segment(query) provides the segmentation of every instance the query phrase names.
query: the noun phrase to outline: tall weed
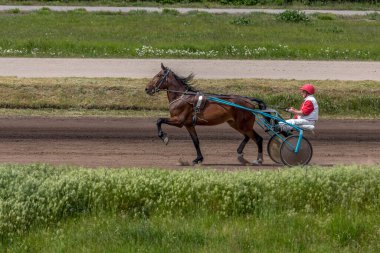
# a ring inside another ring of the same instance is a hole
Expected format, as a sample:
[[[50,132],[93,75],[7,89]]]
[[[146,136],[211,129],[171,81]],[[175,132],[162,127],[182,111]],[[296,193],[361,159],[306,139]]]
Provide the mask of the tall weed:
[[[133,216],[146,217],[153,215],[189,215],[200,212],[208,213],[222,217],[284,212],[328,213],[340,209],[356,211],[380,211],[380,167],[363,167],[359,166],[337,167],[332,169],[310,168],[298,168],[279,171],[251,172],[217,172],[197,170],[175,171],[131,169],[110,170],[104,169],[93,170],[77,168],[57,168],[50,165],[0,165],[0,237],[4,240],[10,236],[19,235],[35,226],[52,224],[83,214],[114,213],[125,213]]]

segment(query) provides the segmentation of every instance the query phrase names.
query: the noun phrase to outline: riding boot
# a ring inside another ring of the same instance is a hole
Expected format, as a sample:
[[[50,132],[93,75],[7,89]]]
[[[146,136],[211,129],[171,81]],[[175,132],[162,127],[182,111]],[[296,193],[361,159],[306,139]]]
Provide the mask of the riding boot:
[[[275,125],[273,128],[273,131],[276,132],[281,133],[283,131],[282,126],[278,124],[279,125]]]

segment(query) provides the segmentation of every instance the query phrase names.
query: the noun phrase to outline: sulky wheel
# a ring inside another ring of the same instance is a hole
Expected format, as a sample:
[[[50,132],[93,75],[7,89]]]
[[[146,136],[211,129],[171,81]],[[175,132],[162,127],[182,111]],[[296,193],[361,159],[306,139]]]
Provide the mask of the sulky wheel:
[[[313,153],[312,145],[310,143],[305,137],[302,138],[300,144],[299,150],[296,154],[295,152],[295,148],[296,148],[299,137],[298,135],[294,135],[287,137],[283,143],[281,145],[280,149],[280,153],[281,161],[286,165],[290,166],[303,165],[307,165],[310,161],[312,157]]]
[[[283,164],[283,163],[280,156],[280,148],[283,141],[278,135],[274,134],[270,139],[267,145],[267,151],[269,155],[269,156],[274,162],[279,164]]]

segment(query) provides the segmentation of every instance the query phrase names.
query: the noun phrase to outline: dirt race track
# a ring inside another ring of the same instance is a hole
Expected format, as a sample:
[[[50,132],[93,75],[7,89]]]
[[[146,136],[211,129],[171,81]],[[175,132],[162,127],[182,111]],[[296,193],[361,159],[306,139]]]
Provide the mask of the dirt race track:
[[[195,157],[195,150],[186,130],[168,126],[163,128],[169,135],[170,141],[167,147],[156,135],[155,118],[97,118],[93,117],[79,118],[10,117],[1,117],[0,122],[0,163],[46,163],[58,165],[78,165],[86,167],[140,167],[185,168],[178,165],[179,158],[190,163]],[[306,134],[313,146],[314,154],[311,164],[329,166],[337,164],[380,164],[380,120],[322,120],[318,122],[316,134]],[[236,149],[243,138],[226,124],[214,127],[197,127],[203,153],[205,159],[203,166],[221,169],[246,169],[239,164],[236,158]],[[269,138],[260,130],[265,139],[264,166],[251,168],[256,169],[265,169],[278,168],[267,155],[266,145]],[[252,160],[256,157],[257,149],[253,142],[248,142],[245,151],[247,160]]]

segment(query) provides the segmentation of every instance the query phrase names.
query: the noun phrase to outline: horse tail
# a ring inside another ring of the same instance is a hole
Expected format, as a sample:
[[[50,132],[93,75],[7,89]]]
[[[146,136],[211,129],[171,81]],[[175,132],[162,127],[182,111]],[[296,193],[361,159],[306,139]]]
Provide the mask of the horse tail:
[[[255,102],[258,104],[260,110],[264,110],[267,109],[267,106],[264,101],[261,100],[256,98],[247,97],[250,101]]]

